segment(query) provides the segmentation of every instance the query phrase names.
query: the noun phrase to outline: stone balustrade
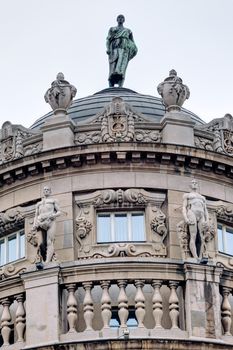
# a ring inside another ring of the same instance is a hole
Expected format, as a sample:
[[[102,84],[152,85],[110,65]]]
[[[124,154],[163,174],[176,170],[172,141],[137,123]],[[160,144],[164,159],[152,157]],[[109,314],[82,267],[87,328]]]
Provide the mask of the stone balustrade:
[[[20,293],[0,300],[2,308],[2,312],[0,322],[1,326],[1,330],[2,344],[5,348],[7,346],[15,350],[22,347],[24,343],[25,339],[26,319],[26,313],[24,305],[25,299],[25,293]]]
[[[150,280],[138,279],[132,280],[124,278],[125,279],[94,281],[88,281],[75,283],[65,284],[63,291],[64,300],[63,309],[65,316],[63,340],[82,336],[88,338],[95,332],[107,338],[123,336],[129,333],[147,335],[152,332],[171,331],[170,336],[176,335],[186,337],[184,317],[183,283],[179,281],[171,281],[151,279]]]
[[[106,260],[98,259],[87,261],[47,266],[44,270],[27,272],[15,280],[17,287],[14,292],[13,279],[12,286],[7,295],[7,287],[0,297],[0,319],[1,333],[0,344],[4,349],[17,350],[25,346],[29,349],[34,338],[38,339],[38,346],[44,346],[48,343],[42,338],[44,334],[48,335],[52,338],[49,343],[61,343],[87,341],[106,339],[179,339],[188,340],[194,335],[202,340],[208,341],[212,339],[209,334],[215,335],[215,341],[233,344],[232,324],[233,284],[223,272],[218,267],[202,266],[195,264],[181,264],[157,262],[153,263],[151,259],[141,258],[139,263],[136,259],[129,259],[131,264],[120,258],[113,258],[110,269]],[[207,293],[210,289],[210,284],[214,285],[215,298],[212,306],[209,301]],[[222,324],[222,332],[216,333],[215,322]],[[30,315],[31,308],[37,315],[37,323]],[[219,273],[224,277],[220,280],[211,278]],[[209,333],[202,333],[203,321]],[[43,320],[44,310],[48,310],[47,320]],[[52,295],[47,295],[50,288],[54,289]],[[19,283],[20,278],[24,281],[24,285]],[[213,319],[208,318],[210,310]],[[44,330],[43,324],[48,325]],[[9,282],[5,281],[0,282],[4,284]]]
[[[231,331],[232,319],[232,309],[231,305],[229,301],[229,297],[230,297],[233,291],[232,288],[226,287],[222,287],[221,290],[222,297],[221,310],[221,318],[223,331],[223,335],[226,336],[231,336],[233,335]]]

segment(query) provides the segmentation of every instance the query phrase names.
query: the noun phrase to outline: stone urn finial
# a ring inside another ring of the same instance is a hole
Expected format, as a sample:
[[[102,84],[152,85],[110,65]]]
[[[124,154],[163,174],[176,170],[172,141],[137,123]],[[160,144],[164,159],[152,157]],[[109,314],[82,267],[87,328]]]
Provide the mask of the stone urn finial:
[[[183,104],[185,100],[189,98],[190,94],[189,88],[185,85],[183,83],[181,78],[177,76],[177,72],[173,69],[169,72],[169,77],[166,78],[163,82],[158,85],[157,89],[158,93],[162,96],[163,102],[168,112],[173,110],[180,111],[181,107]]]
[[[51,87],[46,92],[44,97],[46,102],[49,103],[52,108],[54,112],[55,115],[57,111],[62,111],[66,114],[67,110],[70,106],[74,97],[75,97],[77,90],[76,88],[67,81],[65,80],[64,75],[63,73],[59,72],[57,75],[56,80],[52,82]]]

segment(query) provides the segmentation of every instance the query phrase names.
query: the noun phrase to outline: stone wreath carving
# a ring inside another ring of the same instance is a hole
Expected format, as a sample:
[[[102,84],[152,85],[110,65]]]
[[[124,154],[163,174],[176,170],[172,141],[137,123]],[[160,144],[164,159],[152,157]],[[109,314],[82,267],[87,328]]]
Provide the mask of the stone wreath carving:
[[[19,228],[23,226],[24,220],[24,215],[23,211],[21,207],[16,207],[7,210],[4,212],[0,212],[0,233],[5,233]]]

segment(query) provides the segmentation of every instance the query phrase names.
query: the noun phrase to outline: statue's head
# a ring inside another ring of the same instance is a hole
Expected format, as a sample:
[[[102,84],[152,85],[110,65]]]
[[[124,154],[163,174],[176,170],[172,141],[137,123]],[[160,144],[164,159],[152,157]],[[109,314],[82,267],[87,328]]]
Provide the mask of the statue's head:
[[[176,77],[177,76],[177,72],[173,69],[169,72],[169,76],[172,77]]]
[[[43,193],[45,197],[48,197],[51,193],[51,188],[48,186],[44,186]]]
[[[56,77],[57,80],[64,80],[65,78],[64,79],[64,74],[61,72],[59,72]]]
[[[119,16],[118,14],[117,20],[118,24],[123,24],[125,22],[125,18],[124,15],[120,14]]]
[[[196,179],[195,178],[191,180],[191,186],[192,190],[197,190],[198,188],[198,183]]]

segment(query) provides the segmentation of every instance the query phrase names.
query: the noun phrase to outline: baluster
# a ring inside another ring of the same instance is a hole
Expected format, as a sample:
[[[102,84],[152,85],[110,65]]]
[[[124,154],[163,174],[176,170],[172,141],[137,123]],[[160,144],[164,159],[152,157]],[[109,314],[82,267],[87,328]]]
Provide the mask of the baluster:
[[[141,280],[135,280],[135,285],[137,289],[137,291],[135,297],[135,306],[136,310],[135,312],[138,323],[138,327],[144,327],[145,309],[145,298],[142,289],[145,283],[145,281]]]
[[[127,284],[127,281],[125,280],[118,280],[117,282],[120,289],[119,295],[118,298],[118,313],[120,321],[120,327],[122,328],[126,328],[127,326],[126,321],[127,323],[129,313],[128,310],[128,300],[127,296],[125,292],[125,288]]]
[[[92,323],[94,315],[93,301],[92,299],[91,292],[92,282],[85,282],[84,281],[83,286],[85,290],[85,295],[83,303],[84,305],[84,318],[86,325],[86,330],[93,330]]]
[[[228,297],[231,291],[231,289],[226,287],[223,287],[222,290],[222,295],[223,297],[221,307],[222,325],[223,325],[224,335],[231,335],[230,331],[231,327],[231,306],[229,302]]]
[[[16,295],[15,300],[16,300],[18,304],[16,312],[16,323],[17,341],[19,342],[23,342],[24,340],[24,336],[26,324],[26,312],[24,306],[24,295],[22,294],[18,294],[20,295]]]
[[[180,328],[178,327],[179,309],[179,302],[176,291],[177,288],[179,283],[177,282],[171,281],[172,282],[169,282],[170,291],[171,289],[169,300],[169,308],[170,312],[169,313],[172,325],[172,328]]]
[[[10,326],[12,320],[10,312],[10,306],[11,302],[9,298],[6,298],[1,301],[1,302],[3,306],[3,311],[1,319],[1,332],[3,340],[3,345],[9,345],[10,336],[11,330]]]
[[[161,324],[162,316],[163,316],[163,312],[162,297],[160,292],[161,284],[162,286],[162,281],[157,280],[153,280],[152,283],[152,285],[154,289],[154,294],[152,299],[153,307],[153,314],[155,322],[155,328],[159,328],[159,329],[163,328]]]
[[[111,309],[111,300],[108,289],[109,287],[110,281],[101,281],[100,283],[103,290],[101,300],[102,307],[101,305],[102,312],[103,328],[109,328],[109,324],[111,319],[112,314]]]
[[[75,326],[77,321],[77,301],[75,295],[76,288],[76,284],[70,284],[65,286],[68,292],[67,305],[67,317],[69,328],[69,332],[76,332]]]

